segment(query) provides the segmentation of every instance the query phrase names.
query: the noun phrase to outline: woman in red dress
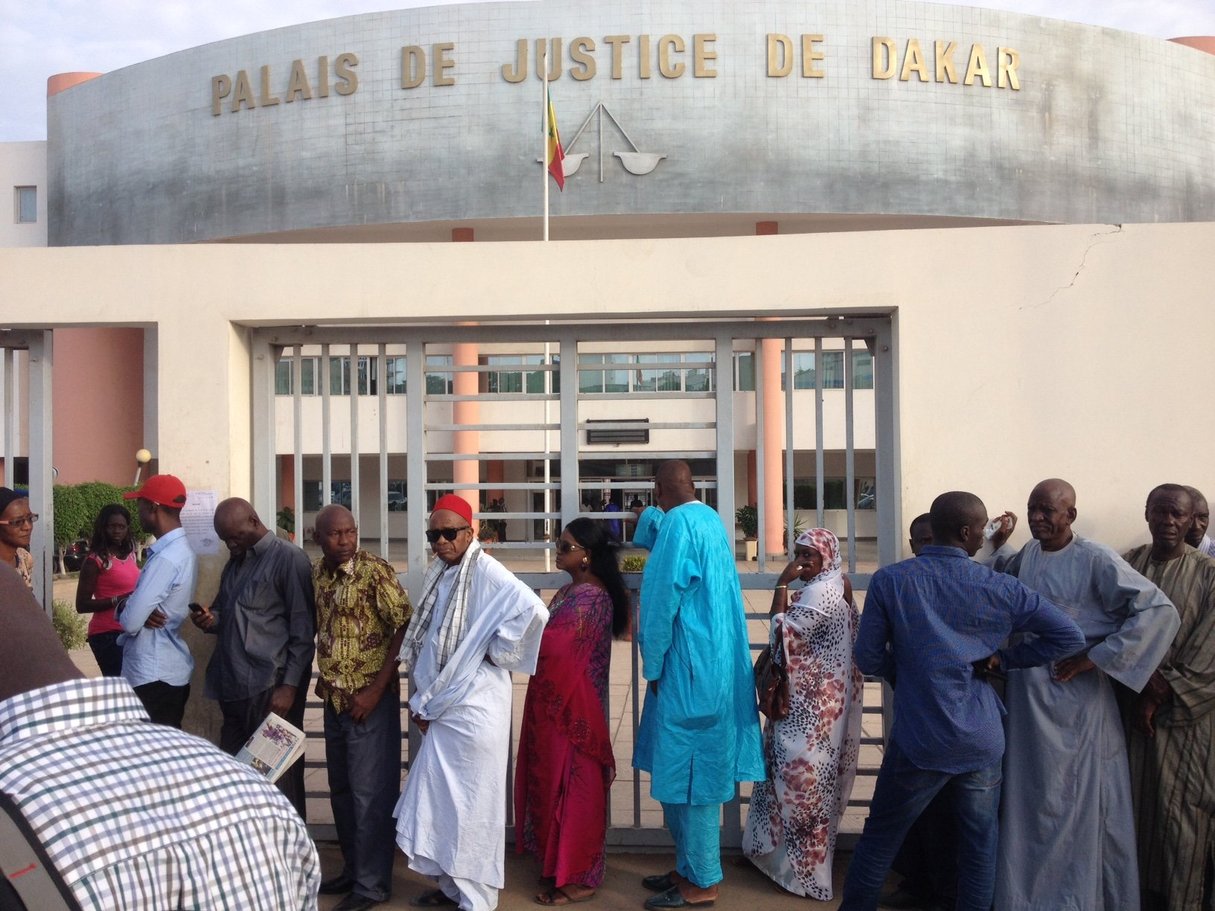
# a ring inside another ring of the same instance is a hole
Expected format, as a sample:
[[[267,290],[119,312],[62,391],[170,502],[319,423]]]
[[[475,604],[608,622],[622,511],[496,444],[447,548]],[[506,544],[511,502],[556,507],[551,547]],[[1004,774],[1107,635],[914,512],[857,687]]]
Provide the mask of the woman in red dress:
[[[133,592],[140,573],[136,560],[135,543],[130,526],[130,515],[123,505],[109,504],[102,508],[95,522],[87,557],[81,567],[76,596],[77,613],[92,615],[88,627],[88,643],[104,677],[121,677],[122,648],[117,641],[122,629],[117,619],[115,608],[120,601]]]
[[[544,632],[536,674],[530,678],[523,714],[515,786],[517,851],[533,853],[541,862],[542,881],[550,886],[535,897],[537,903],[550,906],[581,902],[593,897],[604,877],[608,793],[616,771],[606,714],[611,640],[628,628],[629,600],[618,566],[616,547],[601,523],[578,517],[564,529],[557,544],[557,566],[572,579],[554,595],[549,607],[551,617]]]

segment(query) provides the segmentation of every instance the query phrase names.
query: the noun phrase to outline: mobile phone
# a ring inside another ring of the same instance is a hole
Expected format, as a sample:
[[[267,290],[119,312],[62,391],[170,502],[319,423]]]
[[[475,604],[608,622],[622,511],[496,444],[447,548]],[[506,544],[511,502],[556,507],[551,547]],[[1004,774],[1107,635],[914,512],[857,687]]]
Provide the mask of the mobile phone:
[[[198,613],[203,611],[202,605],[196,602],[192,602],[188,604],[188,608],[191,613]]]

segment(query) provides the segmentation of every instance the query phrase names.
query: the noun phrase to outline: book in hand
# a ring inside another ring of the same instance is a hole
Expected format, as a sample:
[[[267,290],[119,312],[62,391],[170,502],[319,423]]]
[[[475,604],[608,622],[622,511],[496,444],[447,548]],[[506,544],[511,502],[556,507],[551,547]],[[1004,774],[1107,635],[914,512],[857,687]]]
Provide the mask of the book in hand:
[[[271,712],[234,758],[251,766],[273,783],[302,756],[305,746],[305,733],[276,714]]]

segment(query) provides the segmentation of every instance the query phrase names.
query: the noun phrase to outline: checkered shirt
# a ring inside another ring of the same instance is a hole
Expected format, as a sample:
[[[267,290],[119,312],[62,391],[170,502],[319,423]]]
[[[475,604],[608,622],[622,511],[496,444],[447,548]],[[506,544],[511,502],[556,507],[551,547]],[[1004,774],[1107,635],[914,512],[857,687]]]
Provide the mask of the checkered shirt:
[[[273,785],[208,742],[169,727],[152,724],[129,684],[118,678],[70,680],[0,701],[0,790],[12,796],[39,837],[52,861],[83,908],[110,911],[117,909],[240,909],[246,911],[316,908],[320,876],[317,852],[298,813]]]

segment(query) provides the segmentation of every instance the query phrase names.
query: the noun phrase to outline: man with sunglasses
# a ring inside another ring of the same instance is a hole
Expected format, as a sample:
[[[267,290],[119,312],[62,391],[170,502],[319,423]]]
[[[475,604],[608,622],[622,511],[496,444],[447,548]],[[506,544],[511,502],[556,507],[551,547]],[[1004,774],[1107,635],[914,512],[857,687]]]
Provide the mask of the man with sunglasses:
[[[436,558],[426,571],[416,612],[410,623],[400,653],[402,669],[412,674],[416,690],[409,702],[411,717],[424,736],[396,810],[398,847],[408,856],[411,869],[434,879],[436,886],[410,902],[417,907],[459,906],[464,911],[494,911],[504,880],[504,840],[507,760],[510,747],[512,689],[511,672],[534,674],[548,612],[538,595],[480,547],[472,527],[472,506],[460,496],[448,494],[436,501],[426,534]]]
[[[401,765],[401,729],[397,656],[412,608],[391,564],[359,547],[358,529],[350,509],[332,503],[318,513],[313,537],[323,553],[313,567],[316,614],[318,680],[315,693],[323,700],[323,720],[331,804],[343,861],[341,873],[321,882],[320,894],[347,894],[334,911],[363,911],[389,899],[394,859],[392,809],[399,790]]]
[[[179,632],[189,613],[188,605],[196,587],[198,562],[179,519],[187,498],[184,483],[174,475],[152,475],[139,490],[124,494],[124,500],[138,499],[138,516],[143,527],[158,539],[150,548],[134,592],[117,606],[116,615],[124,630],[122,674],[142,701],[153,722],[180,728],[189,692],[194,663],[188,647]]]

